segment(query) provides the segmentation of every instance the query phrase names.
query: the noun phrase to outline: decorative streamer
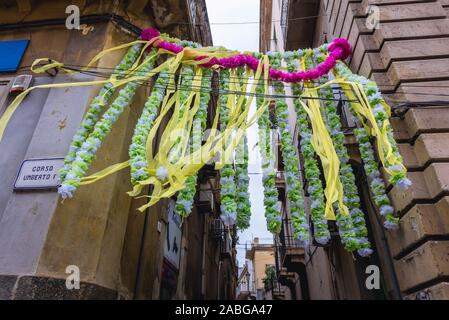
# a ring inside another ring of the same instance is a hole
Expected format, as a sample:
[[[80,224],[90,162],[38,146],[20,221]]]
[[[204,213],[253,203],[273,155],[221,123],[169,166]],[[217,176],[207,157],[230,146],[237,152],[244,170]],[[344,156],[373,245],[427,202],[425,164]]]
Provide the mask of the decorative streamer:
[[[395,164],[391,164],[389,172],[390,174],[390,181],[401,189],[406,189],[411,186],[411,182],[406,176],[406,172],[405,168],[402,164],[402,158],[398,150],[396,142],[391,134],[391,125],[387,125],[388,119],[385,114],[389,113],[389,108],[385,109],[387,107],[375,83],[359,76],[352,75],[345,66],[338,64],[336,70],[336,74],[345,76],[350,80],[355,81],[363,86],[371,106],[378,125],[383,127],[386,132],[387,139],[391,146],[391,149],[394,154],[394,158]],[[365,125],[353,131],[359,144],[359,148],[366,173],[368,177],[370,189],[373,194],[375,203],[378,207],[380,214],[385,218],[384,225],[385,229],[397,229],[399,220],[394,214],[394,210],[386,193],[385,186],[378,168],[378,164],[375,159],[374,151],[370,141],[370,137],[369,132]],[[354,109],[354,104],[349,104],[349,109],[353,115],[357,116],[356,112]]]
[[[168,71],[163,69],[159,75],[152,89],[151,95],[148,98],[144,106],[141,117],[139,119],[136,125],[129,150],[131,174],[131,182],[134,186],[139,182],[148,179],[149,175],[147,167],[146,150],[146,142],[150,131],[158,114],[160,106],[164,97],[166,89],[164,85],[166,80],[169,76]]]
[[[235,153],[236,153],[235,176],[235,181],[237,192],[236,200],[237,208],[237,218],[236,225],[239,230],[245,230],[250,226],[251,208],[248,189],[249,185],[248,166],[248,152],[247,137],[245,133],[237,147]],[[236,91],[242,91],[244,84],[244,77],[246,70],[242,67],[237,68],[237,74],[239,78],[239,86]],[[246,97],[243,104],[245,106]]]
[[[309,127],[309,121],[307,112],[302,108],[299,99],[294,99],[293,102],[297,116],[296,122],[300,137],[299,141],[300,145],[300,149],[304,159],[304,169],[305,177],[308,183],[308,191],[310,196],[311,204],[310,212],[314,228],[314,237],[316,242],[322,245],[326,245],[330,239],[327,220],[325,218],[325,212],[324,191],[320,177],[321,173],[311,141],[312,132]],[[288,70],[292,71],[298,68],[299,64],[298,60],[305,52],[299,51],[292,54],[288,53],[284,54]],[[301,96],[302,92],[301,87],[297,84],[292,84],[292,91],[295,96]]]
[[[109,108],[103,115],[100,121],[95,124],[92,131],[81,146],[76,152],[73,161],[65,167],[66,173],[58,190],[59,193],[63,199],[72,197],[74,193],[81,183],[81,179],[85,176],[93,161],[96,153],[107,134],[111,131],[113,125],[126,107],[130,104],[136,92],[137,88],[141,85],[141,81],[136,80],[127,83],[124,88],[120,90],[118,96],[114,101]],[[157,55],[153,55],[146,58],[146,61],[141,68],[139,72],[145,73],[152,69],[154,60]],[[74,156],[71,155],[69,159]]]
[[[311,99],[307,101],[307,105],[300,99],[299,101],[309,117],[312,129],[311,143],[321,161],[326,184],[324,192],[326,198],[325,213],[325,218],[329,220],[335,220],[333,205],[336,201],[340,213],[347,216],[349,212],[344,202],[343,188],[339,176],[339,169],[340,163],[330,136],[327,130],[321,115],[318,97],[318,92],[323,86],[315,87],[311,81],[304,82],[304,92],[301,97],[305,96]],[[306,55],[300,59],[302,69],[306,70]],[[312,50],[308,50],[307,55],[308,56]]]
[[[295,236],[305,247],[309,241],[309,226],[304,209],[297,155],[288,123],[288,113],[283,83],[292,83],[293,93],[298,96],[293,102],[297,115],[297,124],[301,135],[300,148],[304,158],[305,175],[311,200],[311,219],[313,223],[315,240],[323,246],[330,238],[326,220],[337,220],[340,235],[347,250],[356,251],[363,256],[371,254],[364,217],[360,209],[358,196],[335,104],[331,100],[333,86],[340,86],[350,103],[350,109],[360,125],[355,132],[373,196],[387,229],[398,228],[398,220],[395,216],[379,171],[377,158],[388,174],[390,182],[400,190],[411,186],[388,120],[390,109],[383,99],[375,83],[352,73],[342,62],[352,51],[346,39],[338,39],[315,50],[316,68],[312,64],[313,50],[284,53],[288,71],[284,71],[280,52],[267,55],[231,51],[221,47],[200,47],[195,43],[172,38],[149,27],[144,30],[139,40],[102,51],[93,58],[81,72],[88,70],[102,57],[114,51],[128,48],[128,51],[109,79],[75,83],[41,85],[30,88],[16,97],[0,118],[0,142],[10,119],[28,93],[36,88],[62,88],[70,86],[102,85],[98,95],[93,100],[71,144],[60,175],[61,185],[58,191],[64,199],[70,197],[80,185],[91,184],[130,165],[133,190],[127,193],[132,197],[147,197],[149,202],[138,209],[142,211],[163,198],[177,196],[176,211],[185,218],[190,214],[196,189],[197,172],[219,154],[221,160],[215,163],[215,168],[221,171],[221,204],[222,218],[227,226],[237,223],[240,229],[247,228],[250,217],[250,206],[248,200],[248,177],[246,129],[257,121],[263,173],[265,214],[269,231],[277,234],[282,228],[282,217],[278,203],[278,192],[276,186],[275,156],[271,141],[268,90],[269,80],[273,81],[276,110],[280,130],[288,199]],[[111,166],[89,176],[86,175],[102,142],[122,112],[131,102],[139,86],[157,76],[156,80],[136,125],[129,150],[129,160]],[[220,74],[220,94],[214,118],[205,141],[201,138],[206,128],[207,108],[212,88],[211,78],[214,71]],[[59,62],[52,61],[44,66],[40,64],[48,58],[35,60],[31,68],[31,72],[40,73],[56,67],[66,73],[75,73]],[[249,117],[249,108],[255,95],[257,112]],[[150,195],[140,195],[145,186],[152,186]],[[157,134],[159,138],[159,150],[153,150],[153,143]],[[318,158],[321,164],[325,184],[323,189]],[[160,124],[171,115],[162,132]],[[311,80],[318,79],[324,80],[324,84],[318,85]],[[117,97],[110,103],[115,90],[120,87]],[[164,60],[158,67],[152,67],[160,58]],[[335,78],[330,81],[327,76],[330,71]],[[101,118],[102,109],[108,106]],[[249,78],[254,84],[248,86]],[[328,100],[321,104],[319,99]]]
[[[381,130],[382,137],[377,136],[378,140],[380,138],[387,140],[382,142],[384,143],[388,153],[385,158],[381,157],[385,169],[390,176],[389,180],[393,185],[397,185],[399,189],[404,190],[408,189],[412,183],[406,176],[406,169],[403,164],[403,161],[398,149],[397,144],[393,136],[392,128],[388,119],[391,113],[390,108],[385,102],[375,82],[369,80],[361,76],[353,74],[344,64],[338,63],[335,69],[335,72],[347,80],[358,84],[366,95],[367,99],[359,99],[359,103],[352,104],[353,112],[358,112],[353,108],[358,107],[358,104],[364,102],[368,104],[375,119],[377,125]],[[365,124],[364,126],[369,132],[371,131]],[[377,149],[381,148],[379,145]]]
[[[264,199],[265,215],[267,223],[267,229],[271,232],[275,234],[280,232],[282,225],[282,218],[278,204],[278,191],[276,185],[276,172],[274,166],[275,162],[271,139],[271,124],[268,109],[265,109],[261,114],[258,120],[258,145],[260,151],[263,177],[262,178],[264,190]],[[257,94],[256,102],[257,110],[262,110],[264,106],[267,102],[263,95],[268,90],[267,85],[263,80],[260,80],[256,90]]]
[[[212,74],[209,70],[204,70],[201,86],[206,90],[200,93],[200,107],[194,118],[193,123],[191,139],[191,151],[199,149],[201,146],[203,133],[206,128],[207,120],[207,111],[210,99],[210,93],[208,89],[210,90]],[[186,179],[185,187],[179,191],[175,207],[176,212],[182,217],[186,218],[191,214],[197,183],[197,174],[193,174]]]
[[[344,143],[345,137],[341,129],[341,119],[337,112],[337,103],[334,99],[333,88],[328,86],[321,89],[321,96],[327,98],[322,104],[322,112],[327,119],[327,125],[340,161],[340,174],[345,196],[344,200],[350,212],[350,216],[344,216],[337,211],[336,218],[340,236],[343,244],[348,251],[352,251],[357,250],[360,255],[366,257],[373,253],[368,240],[368,231],[366,227],[365,216],[360,207],[361,202],[359,196],[355,178],[352,167],[349,162],[350,158],[346,147]],[[314,50],[314,56],[318,64],[324,60],[324,54],[323,50]],[[328,82],[328,76],[323,76],[323,82]]]
[[[297,237],[302,246],[306,247],[309,243],[309,236],[307,220],[304,210],[304,202],[302,194],[302,189],[299,172],[298,155],[294,146],[292,133],[288,121],[289,115],[286,101],[282,98],[276,98],[276,112],[279,124],[280,134],[281,150],[283,159],[286,183],[287,198],[289,202],[290,211],[292,219],[300,221],[300,225],[295,228]],[[270,61],[271,66],[278,69],[281,67],[281,61],[282,57],[281,53],[269,53]],[[322,232],[321,224],[316,224],[317,237],[317,241],[327,243],[329,236]],[[279,81],[274,81],[273,85],[275,93],[280,96],[285,95],[284,84]],[[319,184],[322,181],[318,180]],[[297,224],[294,222],[294,226]],[[327,225],[325,230],[327,231]]]
[[[327,73],[334,67],[337,61],[346,59],[351,54],[351,47],[347,39],[337,38],[327,47],[329,54],[325,61],[315,69],[297,72],[284,72],[280,70],[269,68],[268,73],[269,77],[274,80],[279,80],[285,82],[297,82],[311,80],[318,78]],[[233,56],[217,57],[215,52],[208,55],[202,55],[199,50],[196,52],[188,52],[188,56],[198,61],[201,66],[209,68],[218,66],[227,69],[232,69],[246,65],[254,71],[258,69],[259,61],[253,55],[247,54],[231,54]],[[171,53],[178,54],[182,52],[183,48],[177,44],[166,41],[156,41],[154,44],[155,47]],[[142,39],[150,41],[154,39],[158,39],[160,35],[159,31],[151,28],[143,30],[141,37]]]
[[[384,183],[381,177],[381,174],[378,168],[378,164],[375,160],[374,151],[368,134],[365,128],[358,128],[353,130],[358,143],[360,152],[368,179],[370,189],[374,197],[374,203],[378,206],[380,214],[385,218],[384,225],[385,229],[397,229],[399,219],[394,216],[394,210],[387,195]]]
[[[233,163],[229,163],[231,160],[226,161],[220,172],[220,183],[221,187],[220,191],[221,213],[221,217],[225,225],[227,226],[235,224],[237,217],[237,205],[235,197],[237,190],[236,184],[234,180],[235,173]],[[233,95],[226,94],[225,92],[230,90],[230,70],[222,70],[220,73],[220,92],[222,92],[219,97],[220,109],[220,128],[223,133],[226,130],[229,122],[230,114],[229,105],[234,97]],[[228,141],[224,140],[224,148],[227,148]],[[222,161],[225,161],[222,156]],[[232,86],[235,83],[231,83]]]
[[[93,130],[95,124],[98,120],[104,106],[108,104],[115,90],[115,89],[111,83],[105,83],[100,90],[98,95],[93,99],[81,123],[79,128],[74,136],[71,144],[69,148],[69,151],[64,160],[64,164],[59,173],[59,177],[61,181],[64,181],[67,174],[70,171],[72,163],[76,159],[76,154],[84,143],[86,148],[88,143],[87,144],[86,140]],[[113,74],[117,74],[117,78],[119,79],[123,77],[123,73],[130,69],[137,59],[142,48],[142,44],[138,43],[130,47],[120,63],[115,67]],[[100,144],[101,142],[95,139],[94,144]]]

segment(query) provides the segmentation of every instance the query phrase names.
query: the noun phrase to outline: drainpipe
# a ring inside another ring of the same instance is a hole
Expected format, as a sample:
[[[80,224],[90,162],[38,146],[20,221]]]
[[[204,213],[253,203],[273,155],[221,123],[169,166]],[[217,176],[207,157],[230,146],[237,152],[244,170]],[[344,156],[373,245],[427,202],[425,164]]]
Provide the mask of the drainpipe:
[[[378,224],[379,224],[381,245],[385,251],[387,256],[386,259],[386,264],[389,271],[391,275],[391,277],[393,288],[392,299],[395,300],[402,300],[402,294],[400,288],[399,281],[398,281],[390,249],[386,236],[385,231],[382,224],[379,220],[378,216],[376,214],[376,220]]]
[[[142,235],[140,243],[139,254],[137,263],[137,267],[135,281],[134,291],[134,295],[133,299],[136,299],[141,286],[141,268],[142,262],[144,255],[144,246],[145,244],[149,220],[149,208],[147,208],[145,212],[145,215],[143,229]]]
[[[208,228],[208,220],[206,215],[202,215],[204,216],[203,233],[202,242],[203,240],[202,251],[202,269],[201,267],[202,273],[201,279],[202,283],[201,286],[201,290],[202,298],[205,299],[206,295],[206,247],[207,243],[206,239],[207,235],[206,228]]]
[[[222,260],[220,260],[218,266],[217,284],[217,298],[219,301],[221,297],[220,296],[220,276],[221,272]]]

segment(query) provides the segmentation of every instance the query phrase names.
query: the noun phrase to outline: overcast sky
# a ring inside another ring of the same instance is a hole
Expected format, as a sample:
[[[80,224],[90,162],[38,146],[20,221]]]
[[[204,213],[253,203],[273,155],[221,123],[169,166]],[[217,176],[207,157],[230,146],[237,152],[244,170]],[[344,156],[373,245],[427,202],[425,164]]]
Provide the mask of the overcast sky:
[[[259,51],[259,23],[246,23],[247,22],[259,22],[259,0],[206,0],[207,7],[212,34],[213,42],[214,46],[223,46],[229,49],[241,51],[251,51],[255,52]],[[259,237],[263,243],[273,242],[272,234],[266,229],[266,221],[264,216],[262,179],[258,147],[254,148],[257,141],[257,125],[255,125],[248,129],[249,150],[250,150],[249,158],[250,185],[249,189],[252,213],[251,224],[249,229],[239,234],[238,256],[238,260],[240,267],[245,261],[245,251],[243,246],[246,242],[250,243],[253,237]],[[240,23],[245,21],[245,24],[220,24],[233,22]],[[253,113],[255,108],[253,104],[252,109]]]

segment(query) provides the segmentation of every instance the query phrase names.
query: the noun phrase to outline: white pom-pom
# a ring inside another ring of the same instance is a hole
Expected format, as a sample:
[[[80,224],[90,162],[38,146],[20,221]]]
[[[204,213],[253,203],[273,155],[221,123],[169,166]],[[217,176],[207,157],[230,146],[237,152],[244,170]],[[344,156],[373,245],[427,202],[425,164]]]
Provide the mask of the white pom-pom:
[[[73,197],[73,193],[76,189],[77,188],[73,186],[68,184],[63,184],[58,188],[58,192],[61,196],[64,199],[68,198],[72,198]]]
[[[401,190],[405,190],[409,188],[412,184],[412,182],[407,178],[403,178],[399,180],[398,180],[396,184],[397,187]]]
[[[220,219],[221,217],[221,219],[225,225],[226,226],[231,226],[235,224],[236,220],[236,214],[234,213],[231,213],[227,214],[221,214]]]
[[[383,226],[384,224],[385,229],[390,230],[395,230],[399,228],[399,225],[396,223],[388,221],[384,221],[384,222]]]
[[[73,180],[78,179],[78,176],[74,173],[71,172],[67,174],[65,178],[65,180]]]
[[[328,243],[329,239],[329,237],[318,237],[320,238],[315,238],[315,241],[320,244],[322,245],[326,245]]]
[[[168,171],[165,167],[161,166],[156,171],[156,176],[159,180],[164,181],[167,179],[168,175]]]
[[[357,250],[358,254],[363,257],[366,257],[370,256],[373,252],[373,250],[369,248],[363,248],[365,249],[361,249]]]
[[[394,211],[393,207],[389,205],[382,205],[379,210],[381,215],[384,216],[388,214],[392,214]]]
[[[389,166],[388,168],[392,171],[400,172],[403,171],[403,167],[401,165],[397,164],[395,165]]]
[[[377,105],[373,108],[373,112],[376,113],[381,112],[385,112],[385,110],[383,106],[384,105],[379,104],[375,104]]]

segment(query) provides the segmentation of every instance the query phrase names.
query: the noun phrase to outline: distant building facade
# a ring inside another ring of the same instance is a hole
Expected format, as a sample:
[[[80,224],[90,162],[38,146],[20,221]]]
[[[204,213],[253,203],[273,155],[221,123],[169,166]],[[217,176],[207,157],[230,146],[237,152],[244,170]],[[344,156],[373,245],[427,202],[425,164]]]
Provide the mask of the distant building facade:
[[[285,299],[285,293],[286,289],[282,285],[278,283],[277,279],[267,279],[267,269],[275,266],[275,246],[272,244],[260,243],[259,238],[255,237],[251,243],[249,248],[246,249],[246,262],[239,274],[239,290],[240,298],[263,300]]]

